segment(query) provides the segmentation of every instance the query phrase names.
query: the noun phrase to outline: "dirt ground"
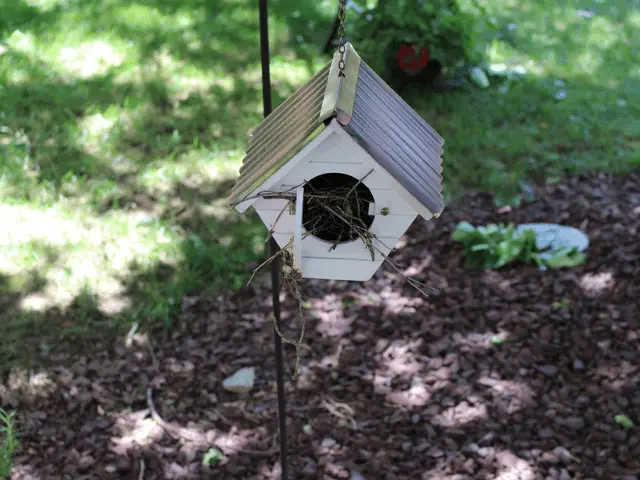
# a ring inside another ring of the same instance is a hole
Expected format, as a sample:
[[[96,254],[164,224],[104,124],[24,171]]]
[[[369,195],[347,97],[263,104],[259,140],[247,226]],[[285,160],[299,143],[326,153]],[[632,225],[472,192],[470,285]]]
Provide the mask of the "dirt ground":
[[[293,479],[410,479],[429,480],[640,479],[640,240],[640,174],[617,178],[601,175],[570,178],[566,184],[538,187],[535,202],[509,212],[498,212],[487,195],[475,194],[448,208],[437,221],[416,221],[392,258],[406,273],[440,290],[426,300],[388,267],[366,283],[303,281],[307,327],[299,377],[290,382],[295,352],[287,345],[290,460]],[[95,347],[81,358],[59,359],[59,365],[29,375],[13,372],[0,387],[3,407],[18,409],[22,444],[12,479],[278,479],[275,376],[268,282],[260,280],[240,293],[206,302],[196,298],[184,298],[181,326],[163,343],[138,335]],[[550,221],[582,228],[591,237],[587,264],[577,268],[541,272],[532,266],[514,265],[498,271],[478,271],[465,266],[460,247],[449,240],[453,228],[460,219],[473,223]],[[223,390],[222,380],[245,365],[256,367],[256,387],[245,396]],[[287,334],[294,335],[295,304],[288,298],[283,306]],[[215,445],[225,456],[209,466],[202,466],[203,454]],[[627,430],[613,420],[621,413],[636,424]],[[151,416],[148,399],[148,388],[161,422]]]

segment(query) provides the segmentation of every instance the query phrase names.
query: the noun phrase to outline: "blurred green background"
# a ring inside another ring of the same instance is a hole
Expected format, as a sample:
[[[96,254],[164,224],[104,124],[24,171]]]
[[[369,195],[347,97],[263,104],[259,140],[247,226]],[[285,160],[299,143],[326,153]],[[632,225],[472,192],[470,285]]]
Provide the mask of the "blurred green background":
[[[264,257],[265,229],[254,215],[238,215],[227,208],[225,199],[244,154],[248,129],[260,122],[262,110],[257,1],[232,0],[101,0],[0,0],[0,336],[0,363],[4,366],[60,348],[80,347],[93,338],[133,327],[168,329],[178,318],[183,296],[211,297],[245,285],[252,267]],[[490,76],[491,87],[482,90],[470,84],[453,93],[433,94],[421,89],[408,90],[403,97],[445,138],[444,166],[447,196],[451,199],[472,188],[493,192],[496,205],[518,205],[530,196],[532,182],[559,182],[565,174],[590,169],[621,173],[640,164],[640,0],[586,0],[490,0],[467,5],[441,0],[420,18],[408,2],[361,1],[366,13],[347,12],[347,32],[366,61],[383,69],[385,57],[376,56],[393,41],[427,40],[450,72],[461,63],[472,60],[486,70],[520,72]],[[330,59],[321,53],[333,23],[338,1],[272,0],[269,5],[274,104],[282,102]],[[367,17],[389,26],[384,30],[372,29]]]

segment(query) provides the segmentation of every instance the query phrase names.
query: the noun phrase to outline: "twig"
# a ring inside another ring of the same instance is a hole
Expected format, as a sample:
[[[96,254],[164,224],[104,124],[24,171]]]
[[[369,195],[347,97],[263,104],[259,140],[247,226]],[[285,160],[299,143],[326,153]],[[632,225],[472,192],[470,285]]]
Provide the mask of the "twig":
[[[290,240],[287,245],[274,254],[262,263],[262,264],[255,268],[251,277],[247,283],[247,285],[249,285],[255,276],[258,271],[264,266],[270,263],[274,259],[278,256],[283,254],[283,253],[287,248],[291,246],[293,240]]]
[[[426,297],[430,297],[421,287],[429,289],[435,294],[440,292],[436,289],[416,280],[406,276],[397,266],[394,262],[390,260],[387,256],[383,254],[385,261],[389,263],[392,267],[398,273],[412,286]]]
[[[289,200],[282,210],[281,210],[269,231],[265,241],[265,243],[267,243],[275,231],[276,226],[278,222],[284,213],[290,206],[291,200]]]
[[[236,202],[231,202],[229,206],[234,207],[244,202],[260,198],[270,197],[272,199],[288,199],[292,197],[284,194],[294,191],[300,186],[304,185],[306,182],[306,180],[299,185],[292,187],[287,190],[281,191],[271,191],[267,190],[259,192],[255,195],[248,197]]]
[[[279,453],[279,447],[273,447],[269,449],[265,450],[239,449],[228,450],[221,444],[214,441],[214,445],[224,452],[226,450],[230,453],[241,453],[250,455],[261,456],[270,456]],[[274,444],[278,441],[275,435],[272,441]],[[226,455],[229,453],[224,453]]]
[[[144,459],[140,459],[140,468],[138,478],[138,480],[143,480],[144,478],[145,468],[145,464]]]
[[[147,343],[146,341],[149,350],[152,362],[153,367],[157,374],[158,372],[159,374],[159,368],[157,359],[152,346],[150,338],[148,334],[147,339]]]
[[[347,199],[353,191],[372,173],[374,172],[374,169],[372,169],[360,179],[358,181],[348,192],[346,196]]]
[[[349,405],[345,403],[337,402],[333,399],[331,397],[327,397],[329,401],[323,400],[322,405],[331,413],[339,418],[350,422],[353,429],[357,429],[357,423],[354,418],[355,412]],[[344,409],[347,413],[340,412],[340,409]]]

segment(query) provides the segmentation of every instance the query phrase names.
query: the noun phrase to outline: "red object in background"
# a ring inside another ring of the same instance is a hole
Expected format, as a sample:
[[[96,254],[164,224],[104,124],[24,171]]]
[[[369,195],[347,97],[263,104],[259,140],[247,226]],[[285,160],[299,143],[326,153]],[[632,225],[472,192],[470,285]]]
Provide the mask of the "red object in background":
[[[429,52],[426,46],[419,47],[416,43],[412,44],[402,44],[397,53],[398,64],[405,72],[411,75],[416,75],[428,65],[429,61]]]

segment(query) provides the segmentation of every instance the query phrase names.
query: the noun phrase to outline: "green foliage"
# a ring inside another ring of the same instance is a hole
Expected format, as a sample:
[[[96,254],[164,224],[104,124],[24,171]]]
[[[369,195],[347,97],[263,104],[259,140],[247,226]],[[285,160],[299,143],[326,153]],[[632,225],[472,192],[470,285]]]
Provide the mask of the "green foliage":
[[[9,478],[13,463],[13,459],[19,445],[17,438],[17,434],[15,426],[15,412],[8,412],[0,408],[0,478]]]
[[[482,12],[481,6],[471,5],[467,8],[458,0],[436,0],[428,2],[417,0],[405,0],[391,1],[379,0],[376,6],[353,18],[350,31],[359,53],[368,64],[378,72],[384,72],[388,58],[394,58],[401,43],[425,45],[429,48],[431,58],[438,58],[444,65],[453,66],[480,61],[482,45],[478,37],[478,17]]]
[[[616,423],[626,429],[631,429],[634,425],[631,419],[627,416],[623,414],[617,414],[614,419]]]
[[[463,244],[463,253],[470,265],[485,269],[498,269],[517,260],[527,263],[535,263],[538,267],[547,268],[571,267],[582,264],[586,256],[572,247],[562,248],[550,253],[537,249],[535,232],[529,229],[518,233],[513,225],[508,226],[493,224],[476,227],[467,222],[460,222],[452,234],[452,239]]]
[[[202,464],[205,466],[209,466],[216,463],[220,461],[224,458],[224,454],[218,449],[212,446],[203,456]]]

